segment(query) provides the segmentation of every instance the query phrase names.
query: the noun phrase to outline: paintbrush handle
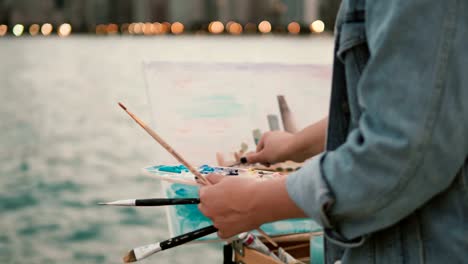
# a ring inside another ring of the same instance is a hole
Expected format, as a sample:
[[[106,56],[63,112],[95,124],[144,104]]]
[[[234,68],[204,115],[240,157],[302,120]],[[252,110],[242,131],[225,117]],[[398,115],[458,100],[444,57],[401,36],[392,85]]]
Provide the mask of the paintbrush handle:
[[[168,144],[157,134],[145,124],[144,124],[143,128],[164,148],[175,158],[181,163],[194,175],[196,179],[204,179],[204,177],[194,168],[177,152]]]
[[[137,199],[135,202],[135,206],[161,206],[174,205],[195,204],[199,204],[200,200],[196,198],[191,198],[171,199],[157,198],[153,198],[151,199]]]
[[[297,128],[295,123],[293,119],[293,117],[286,100],[284,96],[282,95],[278,95],[277,98],[279,106],[284,129],[286,132],[295,133],[297,132]]]
[[[162,242],[160,244],[161,249],[164,250],[181,245],[199,238],[209,235],[218,231],[213,225],[206,227],[178,236]]]
[[[135,121],[138,124],[152,137],[175,158],[181,163],[188,168],[189,171],[194,175],[196,180],[200,179],[205,184],[209,184],[206,180],[204,176],[200,173],[192,166],[178,153],[165,141],[153,130],[145,123],[135,115],[126,109],[127,108],[120,103],[119,104]]]

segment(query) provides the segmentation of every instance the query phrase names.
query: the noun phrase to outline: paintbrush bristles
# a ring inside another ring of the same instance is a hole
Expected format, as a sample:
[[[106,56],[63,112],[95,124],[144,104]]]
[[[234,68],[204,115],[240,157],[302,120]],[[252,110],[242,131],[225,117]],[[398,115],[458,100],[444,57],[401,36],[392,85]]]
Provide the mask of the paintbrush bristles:
[[[177,160],[187,167],[190,172],[195,176],[195,179],[201,181],[202,184],[209,184],[209,183],[201,173],[200,173],[183,158],[167,143],[153,130],[149,127],[141,120],[135,115],[128,110],[121,102],[118,102],[119,106],[129,114],[132,119],[137,123],[151,136]]]
[[[118,102],[118,104],[123,110],[127,110],[127,108],[122,104],[124,103]]]
[[[124,263],[129,263],[138,261],[137,260],[134,252],[133,250],[131,251],[125,256],[124,257],[123,259]]]

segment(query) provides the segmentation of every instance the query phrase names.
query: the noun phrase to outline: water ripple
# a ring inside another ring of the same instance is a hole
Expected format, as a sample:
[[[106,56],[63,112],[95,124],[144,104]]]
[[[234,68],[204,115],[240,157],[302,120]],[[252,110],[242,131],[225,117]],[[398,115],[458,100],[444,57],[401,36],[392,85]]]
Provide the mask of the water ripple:
[[[74,231],[74,232],[65,238],[66,242],[79,242],[97,239],[98,238],[102,235],[102,228],[105,226],[102,224],[93,224],[85,228]]]
[[[36,235],[37,233],[44,232],[51,232],[56,231],[59,229],[59,225],[57,224],[47,224],[45,225],[33,225],[17,230],[17,234],[22,235],[28,236],[29,235]]]
[[[106,256],[101,254],[94,254],[83,252],[76,252],[73,254],[73,258],[83,263],[104,263],[106,260]]]
[[[0,195],[0,211],[4,212],[9,211],[15,211],[23,209],[29,207],[33,207],[38,205],[39,203],[39,199],[34,195],[30,192],[25,192],[9,196],[4,195]]]

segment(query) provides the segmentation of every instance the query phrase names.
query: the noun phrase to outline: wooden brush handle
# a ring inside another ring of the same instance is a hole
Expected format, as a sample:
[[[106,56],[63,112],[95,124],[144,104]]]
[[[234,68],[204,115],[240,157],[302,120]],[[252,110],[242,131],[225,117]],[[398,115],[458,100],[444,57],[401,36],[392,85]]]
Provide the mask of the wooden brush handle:
[[[188,168],[188,169],[194,176],[197,181],[201,181],[202,184],[210,184],[200,172],[199,172],[192,166],[178,153],[167,143],[154,131],[145,123],[135,115],[129,111],[128,110],[122,103],[119,103],[119,106],[131,116],[134,121],[138,124],[152,137],[175,158],[181,163]]]

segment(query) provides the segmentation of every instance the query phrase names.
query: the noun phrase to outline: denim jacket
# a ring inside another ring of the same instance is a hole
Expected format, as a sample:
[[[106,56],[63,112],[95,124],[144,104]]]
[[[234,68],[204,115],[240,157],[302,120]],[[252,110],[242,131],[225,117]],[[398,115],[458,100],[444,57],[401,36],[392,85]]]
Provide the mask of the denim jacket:
[[[298,206],[312,218],[323,225],[325,232],[326,263],[334,264],[338,259],[344,263],[373,263],[377,264],[412,263],[468,263],[468,14],[468,0],[343,0],[337,23],[335,57],[326,151],[306,164],[302,169],[287,178],[288,193]]]

